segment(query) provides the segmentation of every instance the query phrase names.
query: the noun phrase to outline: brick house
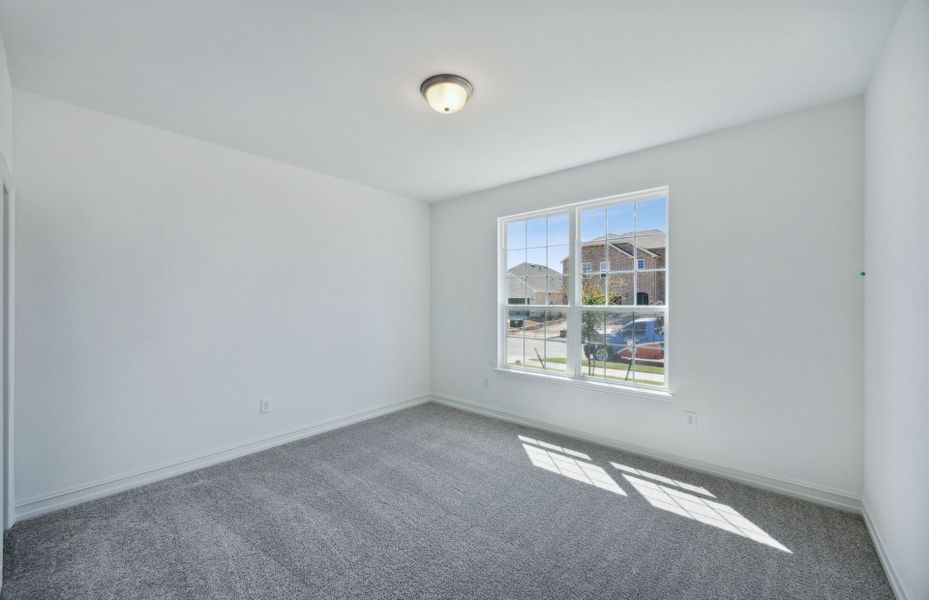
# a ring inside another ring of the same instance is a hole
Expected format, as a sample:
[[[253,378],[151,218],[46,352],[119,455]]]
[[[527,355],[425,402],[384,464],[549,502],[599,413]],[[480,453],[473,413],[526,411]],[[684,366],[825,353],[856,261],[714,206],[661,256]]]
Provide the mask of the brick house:
[[[589,303],[603,304],[604,288],[609,290],[611,304],[630,304],[659,306],[665,304],[666,276],[665,271],[647,271],[651,269],[664,269],[666,265],[666,232],[653,229],[640,231],[634,238],[632,233],[612,234],[583,243],[581,256],[582,276],[582,293]],[[506,278],[508,304],[526,304],[549,305],[565,304],[567,300],[568,257],[562,260],[562,273],[543,265],[524,262],[509,269]],[[638,270],[638,291],[634,289],[633,273]]]
[[[664,269],[666,264],[666,233],[660,230],[641,230],[635,238],[632,233],[612,234],[583,243],[581,259],[582,270],[582,293],[589,303],[603,304],[604,288],[609,287],[610,304],[664,305],[666,296],[666,275],[664,271],[640,272],[644,269]],[[635,292],[633,273],[638,269],[638,290]],[[568,273],[568,259],[562,261],[562,271]],[[633,301],[634,293],[638,297]]]

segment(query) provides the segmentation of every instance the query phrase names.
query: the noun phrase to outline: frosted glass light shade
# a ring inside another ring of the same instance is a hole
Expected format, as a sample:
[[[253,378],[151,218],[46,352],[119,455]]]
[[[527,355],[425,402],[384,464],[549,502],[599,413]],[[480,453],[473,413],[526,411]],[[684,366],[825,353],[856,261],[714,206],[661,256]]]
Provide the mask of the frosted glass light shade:
[[[448,114],[460,111],[471,96],[473,88],[469,82],[463,78],[455,75],[436,75],[424,81],[421,87],[421,92],[432,109],[439,113]]]

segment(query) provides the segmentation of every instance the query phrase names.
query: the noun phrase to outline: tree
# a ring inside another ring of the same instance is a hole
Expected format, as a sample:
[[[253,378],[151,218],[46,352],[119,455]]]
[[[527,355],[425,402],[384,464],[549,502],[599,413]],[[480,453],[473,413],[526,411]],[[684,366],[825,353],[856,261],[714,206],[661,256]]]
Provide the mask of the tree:
[[[606,301],[605,277],[583,277],[581,289],[581,305],[605,305]],[[593,340],[598,340],[599,336],[596,334],[605,332],[606,322],[606,314],[592,311],[582,311],[582,341],[587,342]],[[616,305],[622,304],[624,287],[628,287],[625,280],[614,276],[609,279],[609,304]]]

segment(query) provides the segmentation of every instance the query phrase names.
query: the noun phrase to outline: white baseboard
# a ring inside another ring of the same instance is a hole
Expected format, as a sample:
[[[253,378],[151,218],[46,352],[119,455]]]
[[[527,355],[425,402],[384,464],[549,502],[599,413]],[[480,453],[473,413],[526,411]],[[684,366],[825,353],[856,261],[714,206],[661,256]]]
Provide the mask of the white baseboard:
[[[886,575],[891,588],[897,600],[908,600],[912,597],[907,592],[890,557],[887,553],[880,531],[872,519],[867,504],[863,499],[862,504],[862,514],[867,528],[873,541],[875,548]]]
[[[510,411],[445,395],[433,393],[434,402],[447,406],[534,428],[572,437],[623,451],[666,462],[770,491],[855,513],[861,513],[861,499],[850,493],[804,482],[791,481],[778,477],[760,474],[704,462],[593,434],[557,425]]]
[[[431,401],[430,395],[349,413],[225,447],[138,471],[72,487],[62,490],[25,499],[16,504],[14,515],[16,521],[32,518],[57,510],[168,478],[287,443],[319,434]]]

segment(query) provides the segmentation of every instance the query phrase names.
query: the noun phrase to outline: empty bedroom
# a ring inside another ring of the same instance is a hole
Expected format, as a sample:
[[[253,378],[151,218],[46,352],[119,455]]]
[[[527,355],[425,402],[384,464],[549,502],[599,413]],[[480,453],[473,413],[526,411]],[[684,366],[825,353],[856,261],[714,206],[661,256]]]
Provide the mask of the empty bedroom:
[[[929,355],[929,0],[532,0],[262,1],[0,0],[0,518],[3,524],[1,600],[545,599],[550,600],[929,600],[929,388],[921,378]]]

